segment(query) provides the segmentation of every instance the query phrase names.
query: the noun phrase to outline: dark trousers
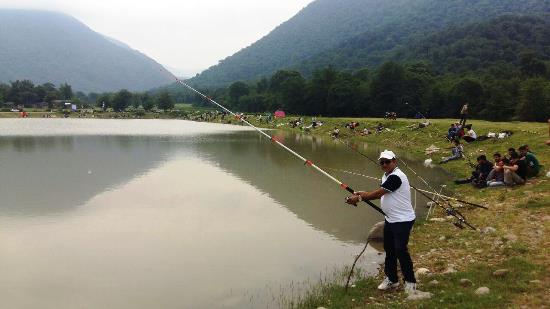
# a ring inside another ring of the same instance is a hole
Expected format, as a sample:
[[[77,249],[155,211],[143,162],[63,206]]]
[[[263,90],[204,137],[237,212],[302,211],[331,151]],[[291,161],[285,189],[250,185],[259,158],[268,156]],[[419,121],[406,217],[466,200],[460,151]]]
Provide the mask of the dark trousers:
[[[465,126],[466,125],[467,117],[469,115],[465,114],[460,114],[460,122],[459,124],[463,126]]]
[[[416,281],[413,269],[413,263],[407,248],[410,233],[415,221],[404,222],[390,223],[386,221],[384,228],[384,249],[386,253],[385,262],[385,273],[391,282],[398,282],[397,267],[397,261],[399,260],[400,265],[405,281],[415,283]]]

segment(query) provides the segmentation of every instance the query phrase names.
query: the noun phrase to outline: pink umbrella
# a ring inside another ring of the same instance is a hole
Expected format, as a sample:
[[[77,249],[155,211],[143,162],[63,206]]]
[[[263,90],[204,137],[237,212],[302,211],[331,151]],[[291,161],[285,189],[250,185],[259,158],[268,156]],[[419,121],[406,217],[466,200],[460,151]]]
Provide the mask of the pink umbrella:
[[[276,110],[274,114],[275,118],[284,118],[286,117],[286,113],[285,112],[281,110]]]

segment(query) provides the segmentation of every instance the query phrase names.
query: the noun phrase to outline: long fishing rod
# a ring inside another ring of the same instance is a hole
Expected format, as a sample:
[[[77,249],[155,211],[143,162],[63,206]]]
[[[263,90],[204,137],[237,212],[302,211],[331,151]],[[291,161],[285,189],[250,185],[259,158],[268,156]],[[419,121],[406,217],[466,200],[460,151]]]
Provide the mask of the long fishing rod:
[[[443,195],[437,192],[424,178],[419,175],[409,166],[407,164],[404,160],[398,158],[399,162],[403,164],[410,170],[425,184],[426,184],[431,191],[423,190],[413,186],[410,187],[417,191],[425,193],[451,200],[454,200],[461,203],[470,205],[479,208],[488,209],[487,207],[474,203],[473,203],[456,198]],[[357,148],[352,146],[348,143],[344,141],[337,137],[334,137],[334,139],[343,144],[360,155],[366,158],[378,166],[378,162],[373,159],[357,149]],[[373,178],[368,176],[365,178]],[[366,176],[364,175],[357,175],[360,176]],[[348,171],[343,171],[346,172]]]
[[[456,221],[454,223],[455,226],[462,229],[464,224],[474,230],[478,230],[474,226],[467,222],[466,218],[447,201],[448,207],[446,207],[425,193],[420,191],[418,191],[419,193],[428,199],[433,202],[444,210],[446,214],[455,217]],[[374,162],[376,162],[375,161],[365,154],[354,148],[348,145],[348,147],[352,149],[356,152],[364,157],[365,157]]]
[[[477,204],[461,200],[454,197],[447,196],[437,192],[434,192],[426,190],[410,185],[411,188],[419,192],[424,192],[424,193],[436,196],[446,200],[452,200],[461,203],[485,209],[489,209],[487,207]],[[381,181],[381,179],[376,177],[370,176],[363,174],[346,170],[327,167],[325,165],[323,168],[328,170],[332,170],[332,171],[344,173],[369,179],[376,181]]]
[[[400,158],[397,159],[408,169],[419,179],[432,191],[437,192],[429,183],[408,165],[405,161]],[[375,164],[379,164],[377,162],[365,154],[361,152],[354,147],[336,137],[335,138],[335,139],[347,146],[349,148],[355,151],[362,156],[366,158]]]
[[[203,94],[195,89],[184,82],[176,78],[176,82],[186,87],[211,103],[217,106],[226,112],[234,116],[241,121],[272,141],[275,144],[281,147],[289,152],[304,162],[304,165],[308,165],[333,181],[339,185],[343,189],[347,191],[352,194],[355,194],[355,190],[350,187],[334,177],[313,163],[312,161],[305,158],[285,145],[274,137],[266,133],[243,118],[220,104],[211,98]],[[363,201],[380,213],[385,216],[385,214],[382,209],[370,201],[366,200]]]

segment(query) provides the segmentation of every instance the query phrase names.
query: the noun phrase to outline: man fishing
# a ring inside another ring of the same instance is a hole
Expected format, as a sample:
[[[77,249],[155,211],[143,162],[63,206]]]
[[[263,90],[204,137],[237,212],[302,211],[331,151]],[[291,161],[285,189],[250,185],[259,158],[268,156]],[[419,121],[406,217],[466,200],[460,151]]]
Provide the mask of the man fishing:
[[[397,271],[397,261],[399,260],[405,283],[405,293],[412,294],[416,292],[416,281],[413,269],[413,263],[407,247],[411,230],[414,224],[416,217],[411,201],[411,195],[409,182],[407,177],[397,166],[397,162],[395,154],[391,151],[385,150],[380,154],[379,163],[384,173],[380,188],[371,192],[357,192],[345,200],[349,204],[356,205],[359,201],[368,200],[381,199],[381,207],[385,214],[385,223],[383,235],[384,239],[384,249],[386,253],[384,270],[386,276],[384,280],[378,287],[379,290],[389,290],[399,287],[399,283]]]

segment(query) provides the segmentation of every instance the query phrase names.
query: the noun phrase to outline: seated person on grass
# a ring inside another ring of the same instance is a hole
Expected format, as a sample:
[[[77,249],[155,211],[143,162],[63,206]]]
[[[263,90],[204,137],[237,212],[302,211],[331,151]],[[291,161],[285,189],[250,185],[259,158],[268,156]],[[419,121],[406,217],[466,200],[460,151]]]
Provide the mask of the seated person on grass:
[[[448,130],[447,138],[449,141],[453,141],[454,140],[458,130],[457,129],[456,124],[455,126],[454,122]]]
[[[525,160],[521,160],[518,153],[512,153],[510,163],[503,166],[504,170],[504,181],[507,186],[513,186],[519,184],[525,184],[527,176],[527,165]]]
[[[464,135],[465,137],[465,128],[461,125],[457,124],[457,132],[455,136],[459,138],[459,139],[463,137]]]
[[[504,180],[504,171],[503,167],[504,165],[504,161],[500,153],[496,153],[493,155],[494,161],[493,169],[490,172],[487,177],[487,186],[492,187],[503,186],[505,185]]]
[[[331,137],[335,138],[339,138],[339,134],[340,132],[339,128],[335,127],[333,131],[331,133]]]
[[[473,142],[477,139],[477,135],[475,131],[472,129],[472,125],[470,123],[466,128],[467,130],[464,136],[463,137],[464,140],[469,143]]]
[[[508,149],[508,155],[505,157],[509,160],[513,159],[512,158],[512,156],[515,152],[517,154],[516,150],[514,149],[516,148],[512,148],[512,147]]]
[[[470,183],[477,187],[485,187],[487,182],[487,178],[489,174],[493,168],[493,164],[487,160],[486,155],[482,155],[477,158],[477,164],[474,172],[473,170],[471,178],[460,180],[455,180],[455,184],[463,184]]]
[[[453,142],[455,146],[451,149],[452,155],[449,157],[443,158],[440,164],[443,164],[448,162],[452,160],[456,160],[462,158],[464,149],[462,144],[461,144],[459,140],[454,140],[454,142]]]
[[[365,136],[371,134],[371,133],[368,128],[364,128],[361,133],[361,135]]]
[[[519,153],[522,160],[524,160],[527,166],[527,177],[530,178],[538,176],[538,175],[540,171],[540,165],[538,160],[535,155],[531,152],[530,153],[528,145],[524,145],[519,148]]]
[[[379,123],[376,128],[376,133],[378,134],[382,133],[382,132],[385,128],[383,124],[381,123]]]

